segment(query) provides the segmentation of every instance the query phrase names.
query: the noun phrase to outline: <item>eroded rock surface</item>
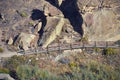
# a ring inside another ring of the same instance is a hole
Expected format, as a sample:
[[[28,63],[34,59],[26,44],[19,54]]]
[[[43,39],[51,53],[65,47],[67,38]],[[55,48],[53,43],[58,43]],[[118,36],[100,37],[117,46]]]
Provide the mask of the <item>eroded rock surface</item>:
[[[14,79],[8,74],[0,74],[0,79],[3,80],[16,80]]]
[[[106,0],[102,1],[94,0],[90,2],[89,1],[87,5],[86,3],[88,2],[84,2],[88,0],[83,0],[83,2],[79,1],[81,0],[78,0],[78,5],[82,4],[83,3],[84,6],[79,6],[79,9],[83,10],[84,14],[82,14],[84,22],[83,24],[84,36],[84,37],[88,37],[88,40],[93,41],[116,41],[120,39],[120,28],[119,24],[120,26],[119,15],[120,17],[119,10],[119,6],[118,6],[120,1],[118,0],[112,1],[114,0],[108,0],[110,1]],[[95,4],[91,4],[95,2],[96,2]]]
[[[36,45],[37,40],[36,42],[37,36],[36,35],[24,33],[20,33],[20,34],[17,39],[15,43],[15,45],[17,45],[19,47],[23,48],[24,50],[28,50],[30,46],[31,47],[36,47],[37,43]],[[34,43],[34,41],[35,41],[35,42]],[[34,45],[33,46],[33,44],[34,44]]]
[[[63,18],[53,17],[47,17],[47,23],[44,29],[44,31],[41,41],[39,43],[41,44],[42,42],[43,47],[46,47],[58,37],[61,33],[64,23],[64,19]]]
[[[64,16],[60,10],[54,6],[47,2],[46,2],[44,6],[44,14],[47,16],[55,16],[64,17]]]
[[[59,41],[64,44],[65,43],[70,43],[79,42],[82,36],[83,37],[87,37],[89,41],[115,41],[120,40],[120,5],[120,0],[3,0],[1,1],[0,2],[0,13],[1,17],[0,22],[0,29],[3,35],[1,35],[2,39],[4,36],[4,42],[8,41],[11,36],[12,38],[15,42],[13,42],[10,38],[10,44],[15,43],[20,47],[21,47],[26,50],[30,49],[28,47],[39,45],[39,46],[46,47],[50,44]],[[19,34],[21,34],[17,37],[15,37]]]

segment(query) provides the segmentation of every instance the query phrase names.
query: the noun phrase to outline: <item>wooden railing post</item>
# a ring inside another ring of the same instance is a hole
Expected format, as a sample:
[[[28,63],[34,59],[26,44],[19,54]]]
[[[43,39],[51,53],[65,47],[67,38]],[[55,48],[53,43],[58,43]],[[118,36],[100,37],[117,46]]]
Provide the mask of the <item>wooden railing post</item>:
[[[108,48],[108,42],[106,40],[106,48]]]
[[[72,47],[72,43],[70,43],[70,47],[71,51],[73,48]]]
[[[58,46],[59,50],[58,48],[59,53],[61,53],[61,50],[60,45],[61,47],[59,40],[58,42]]]
[[[83,41],[82,43],[82,47],[85,48],[84,43]]]
[[[94,45],[96,49],[97,45],[96,40],[94,43],[96,44]]]
[[[26,54],[24,49],[24,56]]]
[[[47,54],[49,54],[49,44],[47,47]]]

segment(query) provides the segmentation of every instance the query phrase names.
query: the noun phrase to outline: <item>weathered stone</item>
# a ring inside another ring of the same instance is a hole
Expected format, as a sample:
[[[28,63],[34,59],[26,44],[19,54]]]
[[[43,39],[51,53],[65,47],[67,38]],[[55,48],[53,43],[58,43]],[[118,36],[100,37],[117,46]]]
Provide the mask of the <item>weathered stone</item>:
[[[39,30],[40,31],[42,27],[42,22],[39,22],[36,26],[35,25],[34,34],[38,34]]]
[[[60,6],[62,4],[63,0],[58,0],[58,5]]]
[[[16,80],[14,79],[8,74],[0,74],[0,79],[3,80]]]
[[[15,45],[16,45],[23,48],[24,50],[28,50],[29,48],[29,46],[30,48],[33,40],[35,40],[36,36],[36,35],[25,33],[21,33],[18,37],[16,41],[15,40]],[[35,44],[34,43],[34,45],[35,45]]]
[[[53,17],[47,17],[47,23],[44,29],[43,39],[44,37],[42,44],[43,42],[43,47],[46,47],[57,38],[60,34],[62,30],[62,28],[64,24],[64,19],[63,18]]]
[[[11,45],[13,44],[13,40],[11,36],[8,41],[8,44]]]
[[[47,16],[57,16],[64,17],[64,16],[61,11],[49,3],[47,1],[44,7],[44,14]]]
[[[100,4],[99,0],[91,0],[93,1],[89,0],[77,0],[77,4],[79,9],[82,10],[88,11],[87,10],[89,11],[89,7],[95,7],[95,8],[99,6]]]
[[[83,28],[84,32],[84,36],[87,36],[88,38],[88,40],[93,41],[104,41],[108,40],[109,42],[109,40],[114,41],[116,41],[120,39],[120,37],[116,37],[119,36],[120,36],[120,22],[117,21],[117,17],[115,13],[110,9],[107,9],[106,8],[90,13],[85,13],[83,16],[84,21]]]

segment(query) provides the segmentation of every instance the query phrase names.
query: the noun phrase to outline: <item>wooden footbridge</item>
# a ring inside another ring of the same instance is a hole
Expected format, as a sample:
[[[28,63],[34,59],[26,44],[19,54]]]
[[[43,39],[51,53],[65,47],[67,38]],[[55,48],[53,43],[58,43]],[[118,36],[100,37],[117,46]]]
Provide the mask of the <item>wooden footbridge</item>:
[[[92,48],[120,48],[120,44],[116,43],[117,42],[107,41],[108,42],[102,41],[104,42],[100,41],[96,41],[98,42],[95,41],[93,42],[79,42],[68,44],[69,43],[61,44],[62,43],[48,45],[46,48],[42,48],[42,46],[39,47],[35,49],[30,49],[25,51],[25,50],[18,51],[18,53],[25,54],[27,55],[28,54],[43,53],[48,53],[54,51],[70,50],[77,49]]]

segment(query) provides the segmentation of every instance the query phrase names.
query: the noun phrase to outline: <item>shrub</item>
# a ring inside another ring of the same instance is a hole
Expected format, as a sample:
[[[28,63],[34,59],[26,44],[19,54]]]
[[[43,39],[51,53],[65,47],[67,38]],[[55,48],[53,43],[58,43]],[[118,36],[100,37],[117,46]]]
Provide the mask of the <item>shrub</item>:
[[[70,73],[73,74],[69,76],[65,76],[66,80],[119,80],[120,79],[120,75],[119,77],[120,73],[117,72],[119,71],[115,71],[115,69],[110,66],[105,65],[96,63],[97,62],[94,62],[86,64],[87,67],[80,69],[80,71],[76,70],[75,72],[75,70]]]
[[[63,80],[59,77],[49,73],[48,71],[42,70],[37,66],[33,66],[23,65],[16,68],[18,69],[16,70],[18,77],[22,80],[31,80],[35,79],[36,80]]]
[[[81,40],[83,42],[88,42],[88,37],[86,36],[84,37],[82,37]]]
[[[77,64],[73,62],[71,62],[70,64],[69,62],[69,67],[72,68],[76,68],[77,66]]]
[[[4,49],[2,48],[0,48],[0,53],[3,53],[4,51]]]
[[[5,73],[9,74],[9,70],[5,68],[1,68],[0,66],[0,73]]]
[[[9,69],[12,70],[16,70],[17,66],[24,64],[25,64],[25,57],[23,56],[15,56],[17,55],[13,56],[7,60],[6,61],[4,66]]]
[[[103,54],[105,55],[109,55],[114,54],[116,53],[114,49],[112,48],[107,48],[103,50]]]
[[[20,15],[22,17],[27,17],[28,15],[26,12],[22,11],[17,11]]]
[[[95,53],[96,52],[100,52],[102,50],[99,48],[94,48]]]
[[[34,22],[30,21],[28,24],[32,26],[34,26]]]

